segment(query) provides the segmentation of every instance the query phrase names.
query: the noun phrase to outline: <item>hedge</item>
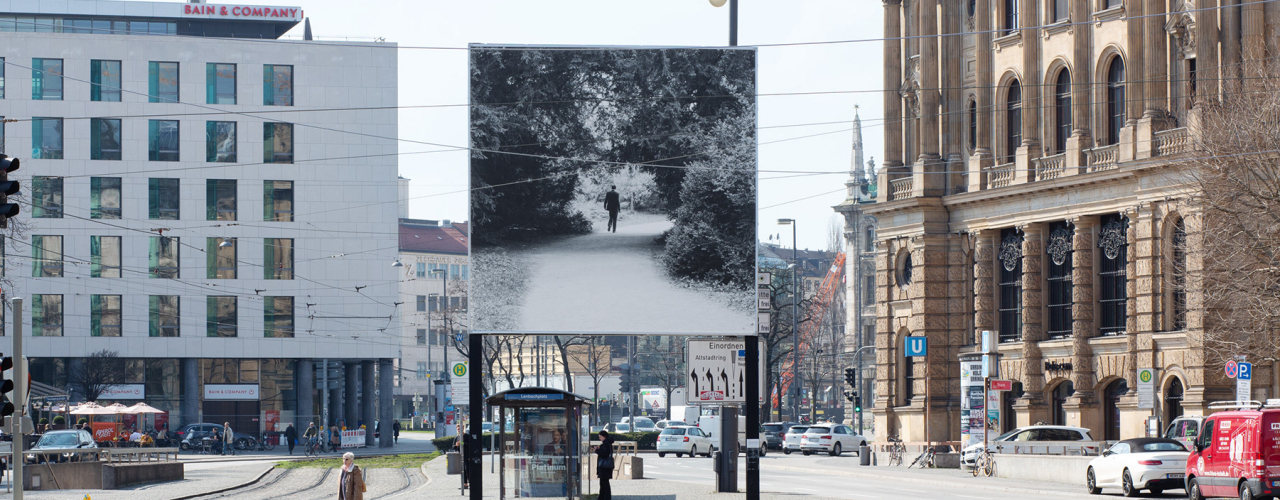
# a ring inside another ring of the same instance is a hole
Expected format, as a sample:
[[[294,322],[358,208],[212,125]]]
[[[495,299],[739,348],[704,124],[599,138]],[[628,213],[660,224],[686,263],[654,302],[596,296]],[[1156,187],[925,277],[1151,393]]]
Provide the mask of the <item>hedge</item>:
[[[636,441],[639,450],[655,450],[657,441],[660,431],[650,431],[648,432],[639,432],[613,433],[612,435],[616,441]],[[452,449],[456,437],[452,436],[437,438],[431,440],[436,449],[442,451],[448,451]],[[494,449],[493,444],[496,434],[492,433],[486,433],[483,442],[485,451]],[[597,438],[593,436],[593,440]]]

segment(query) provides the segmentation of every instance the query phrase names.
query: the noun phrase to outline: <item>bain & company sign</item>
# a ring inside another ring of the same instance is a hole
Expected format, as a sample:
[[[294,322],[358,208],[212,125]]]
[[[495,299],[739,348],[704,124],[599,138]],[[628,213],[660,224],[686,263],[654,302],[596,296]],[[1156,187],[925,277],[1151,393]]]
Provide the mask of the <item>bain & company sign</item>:
[[[259,386],[255,384],[206,384],[204,387],[204,400],[259,400]]]
[[[292,7],[277,7],[230,5],[184,4],[182,12],[184,16],[200,16],[212,18],[243,18],[301,20],[301,9]]]

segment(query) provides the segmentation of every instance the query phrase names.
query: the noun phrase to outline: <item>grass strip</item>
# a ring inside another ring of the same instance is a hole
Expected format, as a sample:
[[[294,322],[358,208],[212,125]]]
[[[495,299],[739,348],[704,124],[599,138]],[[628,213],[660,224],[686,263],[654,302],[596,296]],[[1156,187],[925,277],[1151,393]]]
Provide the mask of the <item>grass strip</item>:
[[[357,456],[355,460],[356,465],[366,469],[375,468],[394,468],[419,467],[423,463],[441,455],[438,451],[424,454],[412,454],[365,457]],[[342,463],[341,457],[278,462],[277,467],[281,469],[314,468],[320,468],[324,469],[341,467]]]

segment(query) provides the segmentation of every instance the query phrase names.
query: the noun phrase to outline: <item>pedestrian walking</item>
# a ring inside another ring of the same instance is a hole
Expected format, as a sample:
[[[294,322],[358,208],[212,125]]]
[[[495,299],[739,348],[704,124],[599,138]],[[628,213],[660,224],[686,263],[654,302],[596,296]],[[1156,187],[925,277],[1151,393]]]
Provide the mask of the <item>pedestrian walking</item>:
[[[354,464],[354,453],[348,452],[343,455],[343,462],[339,484],[339,500],[363,500],[363,494],[366,490],[365,483],[362,474],[362,470]]]
[[[394,440],[397,444],[401,429],[401,423],[397,420],[395,420],[392,427]]]
[[[610,480],[614,472],[613,446],[614,442],[607,431],[603,430],[599,432],[601,443],[596,449],[595,452],[597,459],[597,476],[600,480],[600,486],[597,500],[611,500],[611,491]]]
[[[222,456],[223,454],[225,456],[227,450],[234,442],[234,434],[229,422],[224,422],[223,431],[224,440]]]
[[[290,423],[284,432],[284,435],[287,443],[288,449],[288,453],[291,455],[294,450],[296,443],[298,435],[296,430],[292,423]]]
[[[604,207],[609,215],[607,230],[616,233],[617,227],[617,217],[620,210],[620,197],[616,190],[616,186],[610,185],[610,191],[605,194]]]

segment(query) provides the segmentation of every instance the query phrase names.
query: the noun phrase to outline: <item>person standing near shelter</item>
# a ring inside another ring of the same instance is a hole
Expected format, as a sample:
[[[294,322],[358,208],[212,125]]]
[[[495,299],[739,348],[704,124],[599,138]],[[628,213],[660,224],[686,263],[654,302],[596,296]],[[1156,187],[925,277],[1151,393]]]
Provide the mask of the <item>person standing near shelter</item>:
[[[354,453],[348,452],[342,456],[343,462],[339,484],[338,500],[363,500],[363,494],[366,490],[365,483],[363,477],[362,470],[354,464]]]
[[[607,230],[616,233],[617,225],[617,217],[620,210],[620,197],[616,190],[616,186],[611,185],[611,190],[605,194],[604,207],[609,212],[609,218]]]
[[[614,472],[613,446],[614,442],[607,431],[601,430],[599,433],[601,444],[597,447],[595,451],[597,462],[596,474],[600,481],[600,486],[597,500],[611,500],[611,489],[610,480]]]
[[[284,432],[284,436],[288,447],[288,453],[291,455],[295,447],[298,435],[297,436],[297,432],[292,423],[290,423]]]

